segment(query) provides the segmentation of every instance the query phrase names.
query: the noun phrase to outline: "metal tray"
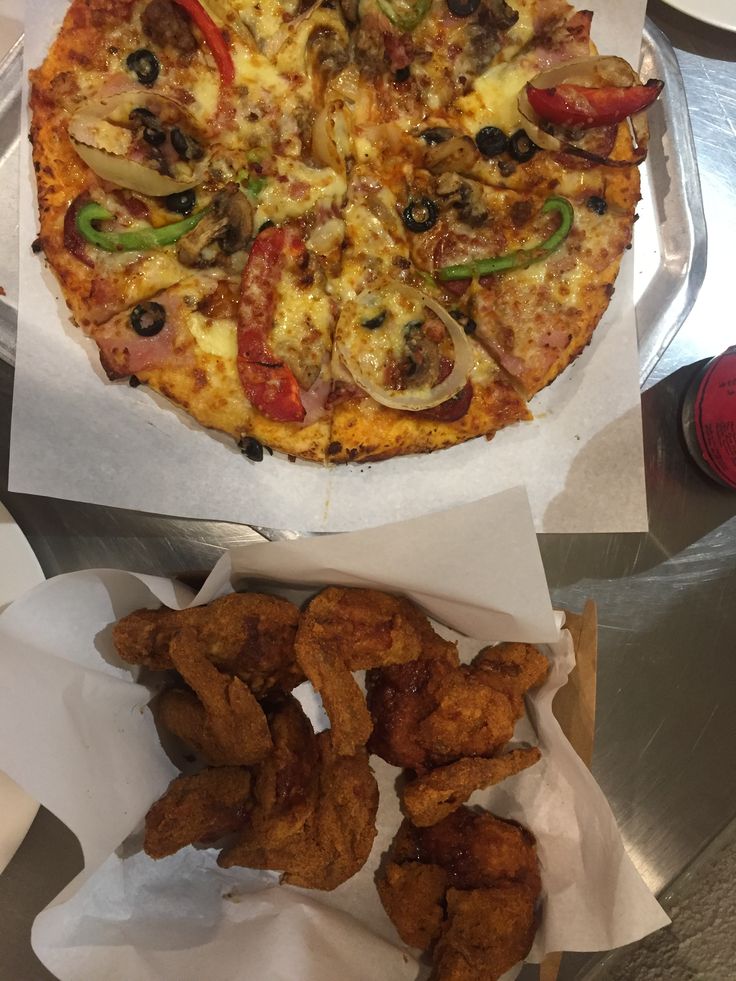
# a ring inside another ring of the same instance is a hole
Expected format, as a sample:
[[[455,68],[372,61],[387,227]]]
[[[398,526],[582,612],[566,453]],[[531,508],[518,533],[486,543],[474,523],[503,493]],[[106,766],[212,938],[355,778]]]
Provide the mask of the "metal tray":
[[[693,137],[682,77],[673,48],[663,33],[647,18],[642,41],[642,74],[665,80],[667,97],[657,103],[650,113],[651,140],[649,157],[642,169],[642,200],[635,238],[636,277],[635,294],[640,360],[640,379],[642,386],[691,311],[705,275],[707,245],[705,219]],[[0,358],[13,365],[18,295],[17,250],[18,211],[17,204],[19,127],[22,67],[22,38],[18,39],[0,64],[0,229],[15,229],[15,234],[0,236],[0,272],[6,295],[0,298]],[[20,248],[29,248],[31,243],[20,243]]]

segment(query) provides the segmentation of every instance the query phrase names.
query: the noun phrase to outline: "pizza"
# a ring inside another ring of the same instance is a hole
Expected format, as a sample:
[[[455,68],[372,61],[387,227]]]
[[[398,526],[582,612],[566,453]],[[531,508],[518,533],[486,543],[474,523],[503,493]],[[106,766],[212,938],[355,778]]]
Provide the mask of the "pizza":
[[[245,0],[73,0],[42,66],[31,73],[32,140],[40,216],[38,246],[57,278],[75,324],[96,343],[107,378],[147,386],[182,408],[201,425],[231,435],[252,460],[274,451],[325,463],[377,460],[447,447],[531,418],[528,402],[582,353],[611,298],[622,255],[629,246],[639,194],[638,166],[647,152],[645,112],[663,86],[654,79],[645,84],[619,57],[598,57],[590,39],[591,15],[558,0]]]

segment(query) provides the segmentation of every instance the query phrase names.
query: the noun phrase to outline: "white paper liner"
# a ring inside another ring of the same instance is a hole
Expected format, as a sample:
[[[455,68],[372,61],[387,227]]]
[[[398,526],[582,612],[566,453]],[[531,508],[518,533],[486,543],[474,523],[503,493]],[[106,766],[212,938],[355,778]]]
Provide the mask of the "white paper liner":
[[[37,233],[37,208],[28,140],[21,140],[20,301],[9,482],[10,490],[187,517],[236,521],[266,527],[318,531],[350,530],[408,518],[473,500],[523,482],[528,487],[537,531],[551,532],[646,531],[647,523],[639,395],[632,256],[625,257],[612,303],[587,350],[556,382],[533,400],[534,422],[517,424],[498,434],[490,443],[482,439],[430,455],[398,459],[371,465],[327,468],[307,463],[292,464],[278,456],[255,465],[245,459],[230,440],[203,430],[165,400],[141,388],[109,383],[100,368],[95,345],[70,326],[55,279],[29,248]],[[594,10],[593,35],[602,53],[621,54],[637,63],[646,0],[594,0],[585,7]],[[25,64],[29,69],[39,65],[67,7],[67,0],[34,0],[26,23]],[[22,129],[29,127],[25,96]]]
[[[326,568],[336,573],[327,580],[386,586],[364,566],[375,531],[344,536],[251,546],[234,550],[221,560],[198,595],[168,580],[106,570],[74,573],[49,581],[14,603],[0,618],[0,647],[4,684],[0,692],[0,766],[62,819],[80,839],[87,868],[35,921],[32,944],[40,959],[63,981],[176,979],[215,981],[413,979],[426,970],[400,942],[378,899],[372,877],[402,818],[393,786],[399,770],[371,757],[381,793],[377,840],[365,869],[330,894],[276,885],[275,873],[217,869],[214,850],[189,849],[157,863],[140,853],[142,817],[177,771],[161,748],[148,708],[149,690],[135,682],[135,671],[118,660],[111,647],[111,623],[136,608],[164,603],[179,608],[230,590],[230,569],[247,570],[258,579],[313,583]],[[531,957],[538,960],[549,950],[601,950],[633,941],[669,922],[627,856],[608,805],[592,777],[567,742],[551,712],[551,700],[574,663],[569,633],[559,631],[561,614],[553,621],[544,583],[531,574],[524,596],[529,608],[526,624],[503,609],[510,564],[502,552],[491,558],[480,546],[476,526],[464,521],[455,528],[458,552],[439,551],[430,567],[422,559],[425,540],[422,520],[381,530],[407,558],[416,555],[416,580],[402,583],[409,595],[429,597],[427,608],[440,602],[445,623],[455,628],[465,621],[468,609],[452,595],[461,572],[488,604],[472,613],[485,641],[527,637],[530,623],[550,624],[555,640],[544,648],[553,665],[548,682],[527,699],[529,717],[518,724],[514,740],[538,743],[544,755],[540,764],[471,799],[530,827],[537,838],[543,885],[542,919]],[[536,544],[533,535],[517,536],[517,558],[533,569]],[[483,644],[459,636],[461,654],[467,661]],[[510,526],[515,519],[502,500],[494,520]],[[486,501],[486,526],[494,531],[493,506]],[[516,508],[516,520],[528,521],[528,512]],[[501,612],[503,633],[493,631]]]

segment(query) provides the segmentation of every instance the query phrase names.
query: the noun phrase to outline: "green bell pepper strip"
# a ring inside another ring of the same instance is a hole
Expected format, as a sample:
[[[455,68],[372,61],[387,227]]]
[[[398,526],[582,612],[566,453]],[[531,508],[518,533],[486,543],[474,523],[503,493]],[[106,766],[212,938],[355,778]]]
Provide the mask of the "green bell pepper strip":
[[[378,0],[378,5],[382,11],[388,18],[400,31],[407,33],[416,28],[427,15],[431,6],[431,0]]]
[[[500,272],[518,269],[524,269],[533,264],[545,259],[559,248],[567,237],[573,225],[574,211],[572,204],[566,198],[554,196],[547,199],[542,208],[542,213],[558,212],[561,219],[559,227],[549,238],[535,246],[520,249],[503,255],[440,268],[434,275],[441,281],[453,281],[478,278]]]
[[[80,208],[76,218],[77,229],[86,241],[99,248],[109,252],[132,251],[146,251],[170,245],[176,242],[186,233],[196,226],[209,209],[206,208],[180,221],[157,228],[149,227],[123,232],[103,232],[94,227],[93,222],[111,220],[114,216],[98,203],[92,201]]]

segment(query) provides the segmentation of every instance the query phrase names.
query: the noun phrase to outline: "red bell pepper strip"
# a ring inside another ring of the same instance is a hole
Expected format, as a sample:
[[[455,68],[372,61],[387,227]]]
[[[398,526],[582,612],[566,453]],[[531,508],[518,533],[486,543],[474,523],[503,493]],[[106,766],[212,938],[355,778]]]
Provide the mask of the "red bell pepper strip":
[[[272,226],[260,232],[255,241],[243,272],[238,310],[238,371],[242,387],[248,399],[254,407],[269,419],[286,422],[302,422],[305,416],[305,408],[301,401],[299,384],[291,369],[273,354],[268,343],[268,334],[273,324],[277,300],[277,285],[286,265],[298,261],[305,251],[305,246],[298,232],[293,229]]]
[[[651,78],[645,85],[635,85],[627,87],[610,86],[595,88],[571,84],[562,84],[552,88],[536,88],[530,82],[526,87],[526,93],[530,106],[542,120],[568,128],[586,129],[617,124],[651,105],[662,91],[664,82]]]
[[[198,0],[175,0],[190,16],[194,23],[200,31],[213,56],[218,68],[223,86],[229,86],[233,84],[235,76],[235,66],[229,48],[220,29]]]

